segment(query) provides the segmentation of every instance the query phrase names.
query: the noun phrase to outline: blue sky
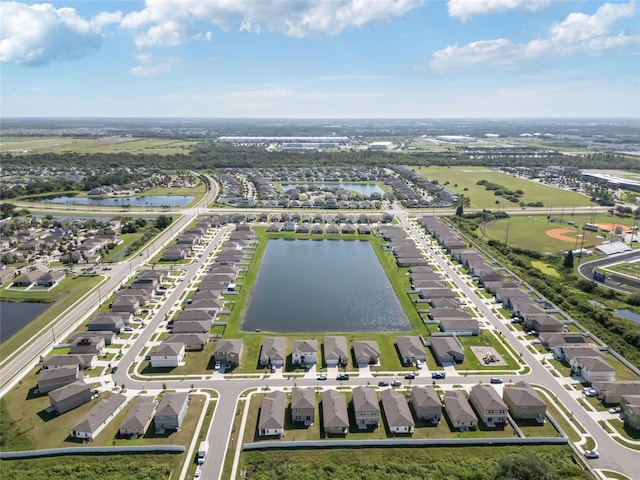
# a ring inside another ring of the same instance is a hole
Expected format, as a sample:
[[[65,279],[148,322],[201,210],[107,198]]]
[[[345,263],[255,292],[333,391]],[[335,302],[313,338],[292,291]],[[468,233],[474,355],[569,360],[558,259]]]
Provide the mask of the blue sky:
[[[22,116],[367,118],[536,117],[640,117],[640,29],[637,0],[612,1],[566,0],[215,0],[79,1],[66,0],[47,2],[0,2],[0,114],[5,117]]]

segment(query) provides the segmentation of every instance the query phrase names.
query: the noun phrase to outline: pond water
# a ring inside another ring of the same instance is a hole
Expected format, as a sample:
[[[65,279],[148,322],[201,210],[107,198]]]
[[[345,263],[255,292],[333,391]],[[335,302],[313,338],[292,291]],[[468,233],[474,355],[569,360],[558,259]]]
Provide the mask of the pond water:
[[[640,323],[640,314],[638,314],[629,310],[616,310],[614,313],[618,316],[619,316],[628,320],[631,320],[637,323]]]
[[[47,309],[51,304],[47,303],[25,302],[0,302],[0,343],[5,341],[33,320]]]
[[[76,197],[75,196],[60,196],[38,200],[45,203],[67,204],[74,205],[108,206],[117,207],[124,207],[128,206],[135,207],[161,207],[165,206],[172,207],[180,207],[188,204],[196,197],[191,195],[160,195],[121,197],[93,198],[94,197]]]
[[[411,329],[409,321],[370,243],[366,241],[325,240],[321,241],[273,239],[268,241],[241,326],[241,330],[250,331],[257,329],[274,332],[345,332],[368,331],[406,331]]]
[[[300,187],[312,188],[327,189],[343,188],[344,189],[357,192],[364,195],[370,195],[373,193],[378,193],[383,194],[384,192],[377,184],[343,183],[332,184],[316,183],[310,183],[308,184],[283,184],[282,186],[284,190],[288,190]]]

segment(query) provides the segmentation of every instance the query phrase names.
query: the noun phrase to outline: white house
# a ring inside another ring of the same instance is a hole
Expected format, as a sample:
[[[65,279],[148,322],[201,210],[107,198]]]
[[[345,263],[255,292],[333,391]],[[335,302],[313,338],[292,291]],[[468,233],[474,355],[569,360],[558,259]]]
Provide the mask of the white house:
[[[317,357],[318,349],[316,340],[294,340],[292,343],[292,365],[307,366],[315,365],[317,362]]]
[[[185,347],[183,343],[162,343],[157,348],[150,356],[150,362],[152,367],[178,367],[185,355]]]

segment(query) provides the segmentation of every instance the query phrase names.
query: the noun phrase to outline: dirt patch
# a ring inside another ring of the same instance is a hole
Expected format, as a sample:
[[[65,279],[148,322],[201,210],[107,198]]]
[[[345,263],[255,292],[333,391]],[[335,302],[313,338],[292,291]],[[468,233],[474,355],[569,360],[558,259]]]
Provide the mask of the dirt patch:
[[[628,226],[623,224],[617,223],[597,223],[598,228],[602,230],[606,230],[610,232],[614,230],[617,227],[621,227],[623,231],[629,230],[631,227]]]
[[[549,229],[545,231],[546,235],[554,239],[568,242],[572,242],[572,243],[576,241],[576,229],[560,228],[555,228],[553,229]],[[569,234],[574,235],[569,237]]]
[[[470,348],[480,363],[483,363],[488,366],[506,366],[507,363],[502,356],[496,351],[494,347],[486,346],[471,346]]]

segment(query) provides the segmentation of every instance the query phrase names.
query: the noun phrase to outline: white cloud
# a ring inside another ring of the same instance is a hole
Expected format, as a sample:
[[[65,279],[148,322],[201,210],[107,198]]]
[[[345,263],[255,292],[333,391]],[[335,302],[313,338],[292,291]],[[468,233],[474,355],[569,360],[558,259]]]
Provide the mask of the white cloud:
[[[134,67],[129,70],[130,74],[136,76],[151,76],[156,75],[170,71],[180,65],[180,61],[175,58],[169,58],[158,61],[154,61],[153,57],[151,53],[145,53],[135,56],[140,64]]]
[[[73,8],[55,8],[50,4],[27,4],[15,2],[0,2],[0,61],[24,65],[43,65],[56,60],[67,60],[80,58],[101,45],[103,28],[109,24],[118,23],[121,18],[120,12],[103,12],[88,20],[81,18]]]
[[[625,4],[603,4],[592,16],[581,13],[572,13],[563,21],[552,25],[546,37],[536,39],[524,44],[516,44],[505,38],[477,41],[461,46],[455,44],[433,53],[431,67],[436,70],[444,70],[476,64],[482,64],[512,67],[521,61],[545,57],[556,57],[578,54],[595,55],[638,42],[639,38],[622,32],[610,34],[611,27],[620,20],[634,16],[636,11],[635,0]]]
[[[366,80],[376,80],[390,78],[386,76],[372,75],[363,75],[345,74],[340,75],[328,75],[317,77],[318,80],[327,81],[337,81]]]
[[[460,18],[463,22],[472,16],[477,15],[483,15],[497,13],[515,9],[521,9],[531,12],[535,12],[545,7],[551,3],[551,0],[449,0],[448,5],[448,12],[450,16]]]
[[[268,31],[294,37],[304,37],[312,35],[335,35],[350,27],[361,27],[370,23],[388,21],[395,18],[400,18],[407,12],[423,4],[423,0],[343,0],[337,1],[315,0],[214,0],[206,1],[146,0],[145,8],[140,11],[129,13],[122,19],[121,26],[135,32],[135,43],[140,48],[155,46],[173,46],[188,42],[203,36],[207,42],[211,38],[208,32],[204,34],[198,33],[197,24],[203,23],[225,29],[236,28],[241,31],[256,33]]]

